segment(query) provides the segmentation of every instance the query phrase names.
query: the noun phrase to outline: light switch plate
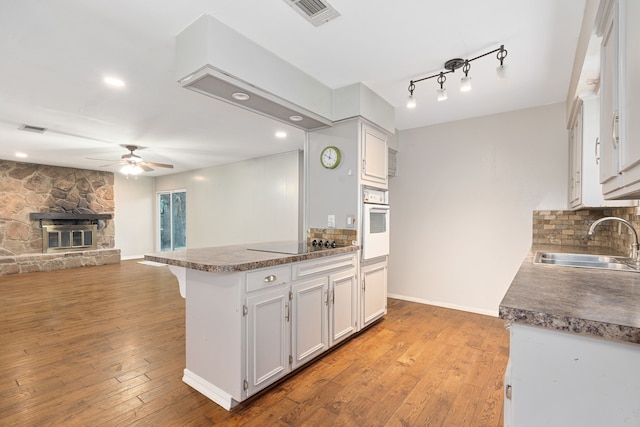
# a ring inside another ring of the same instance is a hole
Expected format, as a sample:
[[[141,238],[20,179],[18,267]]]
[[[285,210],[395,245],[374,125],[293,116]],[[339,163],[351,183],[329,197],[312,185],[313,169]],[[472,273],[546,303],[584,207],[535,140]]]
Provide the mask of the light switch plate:
[[[328,227],[331,228],[335,228],[335,215],[328,215]]]

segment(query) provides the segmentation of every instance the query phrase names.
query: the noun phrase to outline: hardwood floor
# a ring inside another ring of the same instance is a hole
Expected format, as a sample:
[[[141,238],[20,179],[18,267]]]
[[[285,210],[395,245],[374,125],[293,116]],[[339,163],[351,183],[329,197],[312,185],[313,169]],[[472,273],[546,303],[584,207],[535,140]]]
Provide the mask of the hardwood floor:
[[[502,382],[508,356],[508,335],[500,319],[447,309],[390,299],[386,318],[306,368],[228,413],[181,381],[184,364],[184,300],[179,296],[177,282],[167,268],[143,265],[131,260],[115,265],[0,277],[0,426],[124,426],[205,426],[209,425],[268,426],[502,426]]]

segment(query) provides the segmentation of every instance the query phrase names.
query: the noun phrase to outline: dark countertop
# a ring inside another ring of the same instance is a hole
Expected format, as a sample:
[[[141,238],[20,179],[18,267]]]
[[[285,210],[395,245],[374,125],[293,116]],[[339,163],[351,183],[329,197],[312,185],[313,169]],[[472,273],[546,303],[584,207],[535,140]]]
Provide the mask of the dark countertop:
[[[512,282],[499,307],[500,318],[512,322],[615,341],[640,344],[640,272],[617,271],[538,264],[533,263],[536,251],[578,253],[615,254],[608,248],[596,248],[586,251],[577,247],[544,246],[532,248],[530,254],[526,257]]]
[[[145,260],[153,261],[175,266],[210,272],[228,272],[245,271],[286,264],[317,258],[358,251],[359,246],[349,246],[325,249],[309,248],[309,252],[301,254],[290,254],[250,250],[263,244],[231,245],[230,246],[214,247],[152,253],[144,256]],[[298,242],[269,242],[274,245],[295,244]]]

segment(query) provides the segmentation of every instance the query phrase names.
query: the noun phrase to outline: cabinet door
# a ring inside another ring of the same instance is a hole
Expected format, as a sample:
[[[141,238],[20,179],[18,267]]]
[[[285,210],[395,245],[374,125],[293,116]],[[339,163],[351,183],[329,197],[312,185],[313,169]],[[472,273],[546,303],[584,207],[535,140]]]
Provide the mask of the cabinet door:
[[[620,100],[620,115],[619,130],[621,142],[620,147],[620,168],[623,175],[622,181],[625,186],[633,184],[640,180],[640,120],[637,120],[640,116],[640,54],[638,46],[640,39],[640,30],[638,23],[640,16],[640,3],[636,0],[620,0],[618,14],[620,22],[620,59],[619,63],[620,71],[620,88],[619,92]]]
[[[601,79],[600,94],[601,106],[600,129],[601,154],[600,167],[600,182],[603,186],[603,193],[606,194],[620,187],[620,181],[618,172],[619,164],[619,133],[618,76],[618,37],[617,2],[612,2],[611,10],[605,21],[601,49]]]
[[[387,263],[386,259],[384,261],[368,265],[362,265],[361,271],[362,279],[362,324],[364,328],[387,313]]]
[[[327,317],[328,309],[328,280],[326,276],[317,278],[294,284],[292,288],[292,342],[293,364],[294,369],[312,359],[323,352],[328,348],[328,321]]]
[[[361,178],[364,183],[368,183],[381,188],[387,188],[388,158],[387,140],[385,135],[370,128],[362,124],[362,169]]]
[[[581,177],[582,159],[582,103],[580,103],[574,124],[569,132],[569,154],[570,158],[569,169],[569,204],[572,208],[580,205],[582,201],[581,199],[582,189]]]
[[[254,295],[247,298],[248,318],[247,332],[248,368],[248,396],[271,384],[285,375],[290,371],[289,357],[290,353],[289,294],[289,286],[282,286],[277,289],[258,292]],[[217,325],[214,327],[224,327],[224,325]]]
[[[357,277],[355,269],[331,275],[329,278],[330,300],[330,347],[350,336],[356,331],[357,318],[356,314],[357,310],[356,300],[357,296]]]

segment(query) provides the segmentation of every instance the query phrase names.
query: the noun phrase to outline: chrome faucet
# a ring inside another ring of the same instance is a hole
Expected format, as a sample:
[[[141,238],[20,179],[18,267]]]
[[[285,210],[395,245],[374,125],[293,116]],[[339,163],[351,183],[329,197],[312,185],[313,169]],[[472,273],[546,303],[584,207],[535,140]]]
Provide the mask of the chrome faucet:
[[[617,217],[604,217],[597,220],[592,223],[589,230],[587,234],[587,238],[590,239],[593,237],[595,229],[599,224],[605,221],[609,220],[621,222],[621,223],[626,225],[632,232],[634,240],[634,243],[632,243],[631,248],[630,258],[632,258],[634,262],[639,262],[640,249],[640,245],[638,240],[638,236],[637,232],[631,223],[621,218]]]

